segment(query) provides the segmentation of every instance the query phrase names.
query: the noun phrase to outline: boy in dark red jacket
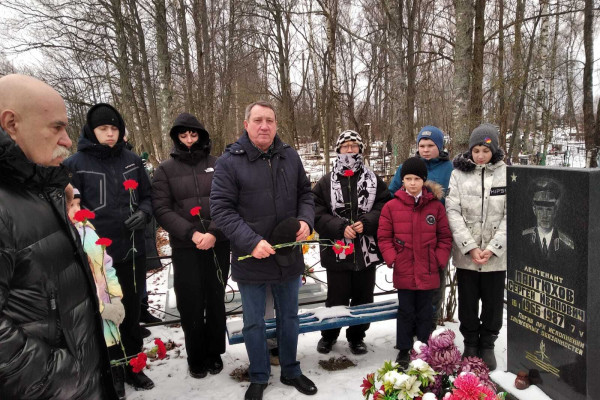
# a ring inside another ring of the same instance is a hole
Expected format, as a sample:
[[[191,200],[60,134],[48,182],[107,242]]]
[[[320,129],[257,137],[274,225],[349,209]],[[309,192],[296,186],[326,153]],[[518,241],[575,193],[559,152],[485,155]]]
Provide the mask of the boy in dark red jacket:
[[[427,176],[427,167],[421,158],[411,157],[403,165],[401,176],[403,186],[395,193],[394,198],[382,208],[377,235],[380,250],[388,267],[393,268],[393,283],[398,292],[399,305],[398,309],[396,346],[400,351],[396,360],[402,368],[407,368],[409,361],[409,352],[413,345],[413,336],[416,335],[419,341],[426,342],[430,333],[432,313],[432,297],[435,289],[440,286],[439,271],[447,265],[452,243],[452,236],[444,207],[440,200],[443,193],[441,185],[431,182],[425,183]]]

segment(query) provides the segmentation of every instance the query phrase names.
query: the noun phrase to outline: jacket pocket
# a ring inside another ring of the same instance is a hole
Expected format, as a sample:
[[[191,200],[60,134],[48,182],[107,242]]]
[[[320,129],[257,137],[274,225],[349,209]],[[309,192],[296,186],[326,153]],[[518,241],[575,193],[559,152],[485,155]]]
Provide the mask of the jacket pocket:
[[[290,195],[290,190],[287,175],[286,177],[285,169],[282,167],[280,167],[279,170],[280,181],[281,181],[284,188],[284,190],[286,197],[289,197]]]

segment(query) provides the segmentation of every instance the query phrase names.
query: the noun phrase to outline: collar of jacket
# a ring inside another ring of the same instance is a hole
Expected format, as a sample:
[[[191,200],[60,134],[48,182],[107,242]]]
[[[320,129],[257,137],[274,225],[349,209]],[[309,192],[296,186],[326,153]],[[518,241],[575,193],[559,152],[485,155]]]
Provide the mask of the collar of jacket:
[[[47,167],[36,164],[30,161],[19,147],[1,127],[0,130],[0,182],[5,182],[11,185],[22,185],[30,188],[44,191],[57,188],[64,189],[69,181],[69,177],[67,168],[61,164],[59,167]]]
[[[417,208],[421,208],[422,207],[429,202],[435,197],[430,188],[424,185],[422,190],[422,194],[418,202],[415,206],[415,198],[403,189],[405,188],[403,186],[400,190],[396,191],[395,196],[397,198],[404,203],[410,206],[413,206]]]
[[[477,165],[470,157],[470,152],[468,151],[464,153],[458,155],[454,158],[452,163],[454,168],[464,172],[468,172],[473,171],[476,169],[486,168],[492,170],[494,170],[500,166],[506,164],[503,162],[504,156],[504,152],[500,149],[495,153],[493,154],[491,159],[489,163],[484,165]]]
[[[189,149],[183,144],[179,145],[175,144],[170,154],[171,157],[177,160],[187,164],[194,165],[198,163],[202,160],[206,158],[210,153],[210,142],[208,145],[204,144],[199,144],[196,142]]]
[[[119,157],[125,146],[125,142],[120,139],[113,147],[107,145],[95,143],[88,138],[83,132],[78,141],[77,150],[83,152],[87,153],[97,158],[102,159],[107,159],[113,157]],[[83,129],[85,130],[87,128],[87,124]]]
[[[244,130],[242,135],[237,142],[231,145],[227,150],[232,154],[239,155],[243,154],[247,154],[249,160],[254,161],[260,158],[263,154],[259,149],[252,144],[249,138],[248,134],[246,130]],[[278,135],[275,135],[273,143],[273,147],[271,155],[271,158],[277,154],[282,158],[285,158],[285,153],[283,150],[291,146],[281,141]]]
[[[433,166],[449,160],[449,155],[447,151],[441,151],[438,157],[427,160],[420,156],[419,152],[417,150],[416,155],[416,156],[422,159],[423,159],[428,166]]]

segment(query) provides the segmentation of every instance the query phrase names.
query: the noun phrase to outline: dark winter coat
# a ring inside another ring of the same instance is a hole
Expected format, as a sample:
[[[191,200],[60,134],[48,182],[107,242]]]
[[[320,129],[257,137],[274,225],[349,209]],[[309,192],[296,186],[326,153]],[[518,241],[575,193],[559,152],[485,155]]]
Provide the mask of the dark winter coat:
[[[194,232],[211,233],[216,237],[220,245],[229,246],[226,238],[211,219],[209,199],[216,158],[210,154],[211,146],[208,133],[194,117],[188,114],[184,114],[176,119],[171,135],[174,145],[171,158],[161,163],[154,173],[152,188],[152,203],[155,217],[157,221],[169,234],[171,248],[192,248],[196,246],[191,239]],[[182,125],[195,128],[200,132],[198,141],[188,149],[179,139],[175,127]],[[189,211],[196,206],[201,206],[202,223],[199,216],[192,216]],[[188,120],[190,116],[194,120]]]
[[[88,123],[83,126],[76,153],[63,162],[72,172],[71,183],[81,192],[81,206],[94,212],[97,216],[93,222],[99,236],[109,238],[114,241],[107,251],[116,264],[133,258],[131,232],[123,223],[131,215],[129,190],[125,190],[123,182],[130,179],[138,181],[138,188],[132,191],[131,201],[134,211],[141,210],[146,213],[149,221],[152,214],[151,195],[151,184],[140,157],[125,148],[123,139],[124,132],[120,133],[118,141],[112,148],[107,145],[99,144],[93,132],[89,127],[89,117],[95,107],[92,107],[88,113]],[[145,255],[145,244],[144,229],[135,230],[135,239],[136,257]]]
[[[377,190],[374,204],[370,212],[358,215],[358,205],[357,182],[360,175],[358,172],[351,177],[339,176],[344,203],[352,203],[352,215],[333,216],[331,208],[331,172],[324,176],[317,182],[312,191],[314,196],[315,206],[315,229],[320,239],[341,240],[344,236],[344,231],[350,220],[363,222],[363,234],[372,236],[376,239],[377,231],[381,209],[389,199],[389,192],[385,183],[377,176]],[[322,266],[327,269],[340,271],[345,270],[360,271],[375,264],[366,265],[360,244],[359,235],[354,241],[355,257],[350,257],[338,261],[330,247],[322,247],[320,253]],[[352,187],[351,198],[348,192],[348,178]]]
[[[444,207],[440,201],[443,190],[441,185],[429,181],[425,184],[422,196],[416,204],[414,198],[402,189],[395,192],[395,198],[384,206],[380,217],[378,233],[379,246],[386,263],[389,267],[393,266],[393,279],[394,287],[398,289],[417,290],[429,290],[440,287],[439,270],[445,268],[448,262],[452,244],[452,236]]]
[[[68,182],[67,170],[63,167],[44,167],[31,163],[11,138],[0,128],[0,399],[99,399],[116,398],[112,384],[95,285],[77,234],[67,219],[64,196],[64,189]]]
[[[301,255],[293,265],[286,267],[280,267],[272,256],[262,259],[251,258],[238,262],[238,257],[250,254],[262,238],[268,241],[274,227],[286,218],[293,217],[306,222],[312,230],[314,218],[314,203],[309,182],[300,158],[295,150],[275,136],[271,157],[259,151],[250,141],[248,135],[245,131],[238,141],[228,147],[223,155],[217,159],[210,198],[211,215],[217,226],[231,240],[232,258],[232,277],[234,281],[249,283],[280,282],[299,277],[304,270],[304,262]]]
[[[424,159],[428,173],[427,180],[441,184],[445,194],[447,192],[449,185],[450,178],[453,168],[452,162],[450,161],[448,153],[445,151],[440,152],[439,157],[428,160]],[[392,198],[395,193],[402,185],[401,172],[402,168],[402,164],[400,164],[389,186],[389,188]],[[445,197],[441,197],[442,204],[445,204]],[[416,156],[421,157],[417,151]]]

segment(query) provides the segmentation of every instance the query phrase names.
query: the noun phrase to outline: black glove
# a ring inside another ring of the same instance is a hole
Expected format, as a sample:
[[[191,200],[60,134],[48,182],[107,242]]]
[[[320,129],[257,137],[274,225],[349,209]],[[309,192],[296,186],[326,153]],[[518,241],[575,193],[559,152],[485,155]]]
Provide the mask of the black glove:
[[[138,210],[132,214],[129,218],[124,221],[125,226],[132,231],[142,229],[144,229],[146,224],[146,214],[143,210]]]

